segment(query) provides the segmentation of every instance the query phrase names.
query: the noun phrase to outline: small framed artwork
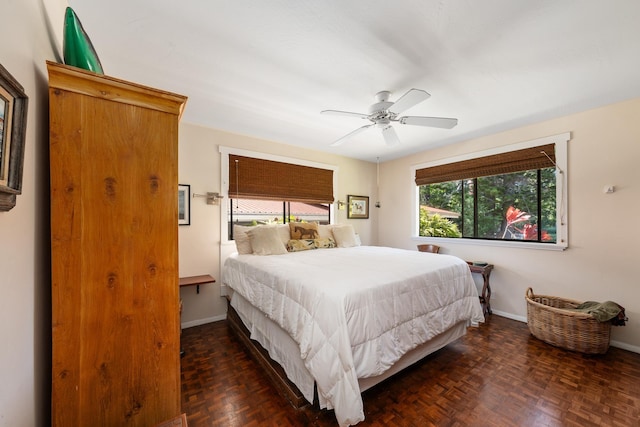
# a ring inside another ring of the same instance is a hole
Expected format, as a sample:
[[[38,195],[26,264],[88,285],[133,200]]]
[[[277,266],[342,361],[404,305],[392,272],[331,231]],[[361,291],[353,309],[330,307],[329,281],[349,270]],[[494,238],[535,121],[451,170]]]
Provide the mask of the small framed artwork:
[[[347,198],[348,213],[347,216],[350,219],[369,219],[369,196],[362,196],[348,195]]]
[[[26,96],[22,87],[4,67],[0,64],[0,211],[8,211],[15,206],[17,195],[21,194],[23,169],[28,97]]]
[[[178,186],[178,225],[190,225],[190,185],[180,184]]]

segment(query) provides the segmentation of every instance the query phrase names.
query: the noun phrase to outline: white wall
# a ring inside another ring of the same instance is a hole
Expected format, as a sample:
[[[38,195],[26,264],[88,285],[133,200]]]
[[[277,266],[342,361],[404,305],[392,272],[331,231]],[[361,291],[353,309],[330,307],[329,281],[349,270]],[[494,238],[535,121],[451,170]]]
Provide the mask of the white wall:
[[[222,192],[220,177],[221,156],[219,152],[219,146],[229,147],[338,166],[336,200],[346,200],[347,194],[370,196],[370,203],[374,203],[376,188],[376,167],[374,163],[360,161],[339,156],[224,132],[183,123],[180,127],[179,162],[179,180],[181,184],[190,184],[192,193]],[[180,277],[208,274],[219,280],[214,284],[201,285],[199,295],[194,287],[182,288],[181,295],[183,302],[182,325],[188,327],[226,318],[226,302],[220,295],[220,260],[236,247],[232,244],[221,248],[221,221],[227,221],[223,212],[227,199],[222,200],[223,206],[207,205],[203,198],[191,198],[191,225],[179,227]],[[346,210],[335,210],[335,223],[350,223],[360,235],[364,244],[377,244],[377,209],[370,207],[370,219],[346,219]]]
[[[379,245],[415,249],[418,240],[412,239],[411,211],[415,185],[409,169],[412,165],[571,131],[572,138],[568,144],[568,198],[569,248],[563,252],[528,249],[518,249],[451,242],[442,243],[444,252],[469,260],[487,260],[496,266],[490,277],[493,291],[492,304],[493,311],[515,318],[526,320],[525,290],[531,285],[535,293],[551,295],[579,300],[614,301],[625,307],[629,321],[626,326],[612,328],[612,344],[640,353],[640,284],[636,267],[640,237],[639,219],[640,203],[640,98],[625,102],[449,146],[435,149],[382,164],[380,168],[382,209],[379,218]],[[604,194],[603,188],[607,184],[616,185],[615,194]]]
[[[61,33],[65,3],[57,0],[22,0],[18,1],[3,1],[0,7],[2,18],[0,29],[0,62],[21,84],[29,98],[22,193],[17,199],[17,205],[9,212],[0,213],[0,328],[0,426],[42,426],[50,424],[50,345],[51,335],[48,172],[48,93],[45,60],[56,60],[57,40],[48,35],[49,15]]]

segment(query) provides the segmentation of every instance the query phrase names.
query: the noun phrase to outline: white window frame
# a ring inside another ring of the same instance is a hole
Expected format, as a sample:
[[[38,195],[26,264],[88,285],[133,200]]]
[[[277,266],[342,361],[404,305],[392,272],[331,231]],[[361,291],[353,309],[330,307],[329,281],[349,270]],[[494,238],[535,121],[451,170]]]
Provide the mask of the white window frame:
[[[224,146],[219,146],[219,151],[221,155],[221,194],[227,201],[233,197],[233,193],[229,194],[228,188],[229,184],[229,155],[235,155],[298,165],[330,170],[333,170],[333,195],[337,194],[338,172],[339,166],[305,160],[283,156]],[[220,227],[221,244],[226,245],[231,244],[235,244],[234,240],[228,240],[227,208],[228,204],[224,202],[220,204]],[[334,221],[334,202],[329,205],[329,213],[331,221]]]
[[[562,251],[569,247],[568,232],[567,175],[568,171],[567,146],[571,136],[570,132],[560,134],[494,148],[486,150],[415,165],[411,166],[411,182],[414,188],[414,194],[412,206],[412,222],[413,226],[412,239],[418,242],[439,244],[448,243],[468,245],[496,246],[531,249],[552,250]],[[548,144],[555,143],[555,161],[558,172],[556,176],[556,226],[557,232],[556,243],[527,242],[523,241],[491,240],[460,238],[428,237],[419,235],[419,219],[418,215],[419,197],[419,187],[415,183],[416,170],[508,152]]]

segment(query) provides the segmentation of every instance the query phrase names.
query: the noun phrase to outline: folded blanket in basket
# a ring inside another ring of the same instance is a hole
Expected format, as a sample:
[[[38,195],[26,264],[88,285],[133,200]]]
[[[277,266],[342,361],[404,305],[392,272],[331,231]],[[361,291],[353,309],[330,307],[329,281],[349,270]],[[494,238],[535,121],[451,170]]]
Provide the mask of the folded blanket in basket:
[[[624,326],[627,319],[625,313],[625,308],[616,303],[611,301],[607,301],[602,303],[591,301],[587,301],[579,305],[573,310],[590,314],[597,320],[601,322],[611,321],[612,324],[618,326]]]

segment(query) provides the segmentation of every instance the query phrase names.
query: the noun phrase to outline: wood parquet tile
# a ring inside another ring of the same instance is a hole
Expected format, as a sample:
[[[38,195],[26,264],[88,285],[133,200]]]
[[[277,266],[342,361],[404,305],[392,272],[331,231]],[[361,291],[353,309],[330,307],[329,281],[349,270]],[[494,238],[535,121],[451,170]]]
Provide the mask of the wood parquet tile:
[[[603,356],[589,356],[552,347],[531,336],[526,324],[494,315],[478,328],[470,328],[467,335],[390,379],[363,393],[365,420],[357,426],[432,426],[455,427],[468,426],[493,427],[530,426],[555,427],[560,426],[579,427],[604,426],[623,427],[640,426],[640,355],[612,347]],[[182,411],[186,412],[189,427],[230,426],[337,426],[333,411],[320,410],[312,405],[297,410],[283,398],[245,348],[230,330],[226,320],[186,329],[182,332],[182,347],[186,353],[182,360]]]

